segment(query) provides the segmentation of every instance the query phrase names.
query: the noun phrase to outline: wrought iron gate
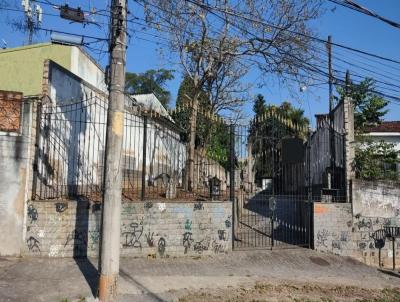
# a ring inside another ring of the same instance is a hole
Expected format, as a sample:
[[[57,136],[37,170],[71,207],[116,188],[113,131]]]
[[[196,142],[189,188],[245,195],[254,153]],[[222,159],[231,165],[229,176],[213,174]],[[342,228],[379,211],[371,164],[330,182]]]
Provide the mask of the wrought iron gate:
[[[295,124],[278,116],[272,114],[253,121],[249,126],[235,126],[235,147],[236,161],[235,182],[236,186],[233,208],[233,215],[234,227],[233,232],[235,249],[286,247],[309,247],[312,242],[312,195],[309,177],[310,153],[307,143],[308,129]]]

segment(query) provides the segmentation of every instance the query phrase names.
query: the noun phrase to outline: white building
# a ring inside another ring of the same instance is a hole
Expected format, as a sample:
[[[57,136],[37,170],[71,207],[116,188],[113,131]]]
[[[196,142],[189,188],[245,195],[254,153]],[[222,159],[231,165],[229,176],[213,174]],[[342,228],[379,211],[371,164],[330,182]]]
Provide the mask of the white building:
[[[387,143],[393,143],[395,149],[400,152],[400,121],[384,121],[379,125],[375,126],[368,129],[368,131],[365,135],[372,139],[372,141],[377,142],[383,141]],[[397,171],[400,171],[400,164],[397,164]]]

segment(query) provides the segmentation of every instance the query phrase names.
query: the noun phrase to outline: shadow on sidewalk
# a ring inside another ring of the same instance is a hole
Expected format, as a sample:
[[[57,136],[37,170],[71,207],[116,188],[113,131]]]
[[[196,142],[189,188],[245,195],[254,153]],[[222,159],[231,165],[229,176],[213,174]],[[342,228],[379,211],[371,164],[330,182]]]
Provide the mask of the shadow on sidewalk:
[[[131,276],[125,271],[122,269],[120,269],[119,273],[121,277],[122,277],[130,281],[131,282],[141,290],[143,291],[145,295],[147,295],[153,299],[153,301],[162,302],[166,301],[154,293],[148,290],[144,285],[140,283]]]

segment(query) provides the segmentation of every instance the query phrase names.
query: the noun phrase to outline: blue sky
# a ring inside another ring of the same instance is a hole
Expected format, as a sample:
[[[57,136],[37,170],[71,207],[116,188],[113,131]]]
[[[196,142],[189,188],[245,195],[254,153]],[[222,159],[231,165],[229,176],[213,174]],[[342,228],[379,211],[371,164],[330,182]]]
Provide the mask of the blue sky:
[[[324,38],[331,34],[334,42],[371,52],[400,61],[400,30],[378,20],[329,2],[325,0],[324,7],[325,13],[317,20],[312,23],[313,28],[319,37]],[[305,116],[313,118],[313,114],[326,112],[328,107],[327,84],[314,87],[308,87],[306,91],[298,94],[300,99],[294,98],[287,87],[274,76],[270,76],[270,84],[262,88],[252,88],[251,95],[262,93],[268,102],[278,104],[284,101],[289,101],[305,110]],[[133,72],[142,72],[148,69],[165,68],[177,69],[177,66],[171,66],[167,59],[168,53],[167,47],[162,44],[163,40],[158,40],[161,44],[156,45],[157,38],[139,33],[131,38],[127,53],[127,70]],[[334,48],[333,62],[338,64],[342,70],[349,69],[361,75],[375,76],[385,82],[387,77],[392,77],[386,81],[399,84],[396,80],[400,78],[400,66],[392,63],[382,64],[363,56],[353,55],[348,52]],[[104,23],[101,27],[93,25],[84,26],[77,24],[73,24],[57,17],[45,15],[42,27],[88,35],[107,37],[107,27]],[[8,47],[14,47],[22,45],[27,42],[27,35],[14,30],[8,25],[9,21],[24,15],[19,12],[0,10],[0,38],[7,42]],[[356,0],[359,4],[363,5],[392,20],[400,22],[400,0]],[[82,1],[66,1],[71,6],[81,5],[83,9],[88,10],[94,6],[98,8],[104,8],[108,0]],[[389,120],[400,120],[400,105],[393,102],[389,106],[389,112],[385,118]],[[174,103],[180,80],[180,75],[177,71],[176,79],[168,83],[168,88],[172,93],[172,106]],[[0,7],[13,7],[21,10],[20,0],[10,1],[0,0]],[[107,54],[97,54],[93,52],[92,54],[104,67],[107,63]],[[337,57],[351,63],[358,62],[367,69],[356,69],[345,62],[337,61]],[[49,41],[49,35],[42,32],[35,36],[35,41]],[[42,5],[45,13],[52,14],[58,14],[57,10],[47,5]],[[141,15],[139,6],[135,5],[130,1],[132,13]],[[253,71],[246,79],[251,81],[258,76],[258,71]],[[245,112],[251,113],[252,99],[245,106]],[[62,4],[66,2],[60,0],[52,0],[51,3]],[[92,44],[92,47],[101,49],[102,43]],[[400,92],[389,91],[392,95],[400,96]],[[106,18],[99,17],[96,21],[105,22]],[[293,85],[292,90],[299,91],[299,87]],[[137,25],[129,24],[131,29]],[[153,40],[151,42],[146,41],[142,38]],[[136,27],[140,30],[140,26]]]

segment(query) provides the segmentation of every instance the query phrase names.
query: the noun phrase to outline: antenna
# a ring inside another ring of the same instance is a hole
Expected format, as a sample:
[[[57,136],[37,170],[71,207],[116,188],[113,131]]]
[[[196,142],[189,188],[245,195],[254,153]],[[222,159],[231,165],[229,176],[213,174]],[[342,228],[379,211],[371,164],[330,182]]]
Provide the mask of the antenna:
[[[28,39],[28,43],[32,45],[32,39],[34,30],[36,26],[40,26],[42,24],[43,18],[43,11],[41,7],[37,3],[33,8],[33,5],[31,5],[30,0],[22,0],[21,4],[23,7],[25,13],[26,19],[26,24],[29,34]]]

